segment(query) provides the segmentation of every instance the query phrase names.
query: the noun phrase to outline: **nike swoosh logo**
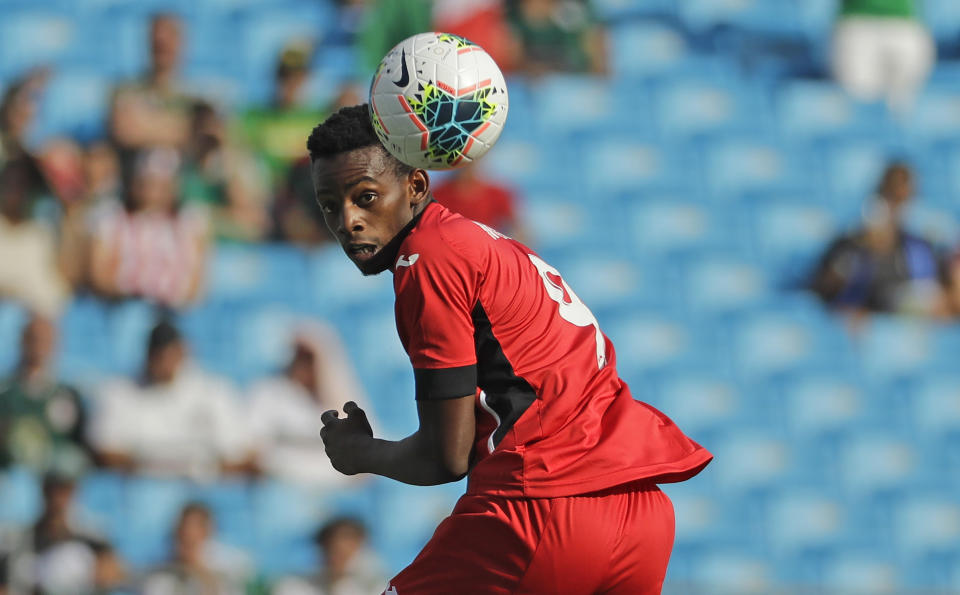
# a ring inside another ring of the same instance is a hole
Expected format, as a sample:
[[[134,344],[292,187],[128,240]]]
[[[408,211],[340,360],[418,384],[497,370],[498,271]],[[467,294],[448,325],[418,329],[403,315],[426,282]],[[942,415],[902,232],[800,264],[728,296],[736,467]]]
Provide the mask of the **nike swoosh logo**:
[[[419,258],[419,253],[413,254],[408,257],[401,255],[399,257],[396,264],[397,267],[411,267]]]
[[[405,88],[409,82],[409,74],[405,56],[405,48],[403,48],[401,56],[401,66],[402,64],[401,76],[399,80],[394,82],[398,87]]]

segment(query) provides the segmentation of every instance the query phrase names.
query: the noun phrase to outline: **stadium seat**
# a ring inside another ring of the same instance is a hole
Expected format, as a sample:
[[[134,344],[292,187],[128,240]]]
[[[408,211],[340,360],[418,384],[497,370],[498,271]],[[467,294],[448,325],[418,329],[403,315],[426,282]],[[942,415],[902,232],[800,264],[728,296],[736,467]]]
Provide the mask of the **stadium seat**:
[[[896,546],[904,556],[913,557],[936,553],[956,554],[960,548],[960,507],[955,498],[943,497],[933,495],[918,494],[903,498],[895,508],[893,517],[896,534]]]
[[[232,546],[251,550],[256,542],[256,535],[252,521],[253,503],[253,487],[248,481],[235,479],[221,479],[216,482],[195,487],[192,498],[203,502],[210,507],[214,517],[217,539]]]
[[[610,87],[603,79],[573,75],[550,75],[537,82],[532,88],[533,113],[538,121],[538,129],[548,135],[562,134],[578,130],[584,130],[602,123],[615,114],[615,97]]]
[[[677,5],[680,15],[686,25],[694,31],[700,33],[706,32],[713,28],[724,26],[730,26],[755,33],[779,37],[797,35],[800,30],[799,25],[801,21],[795,3],[790,0],[684,0]]]
[[[843,593],[890,593],[901,583],[897,565],[887,558],[877,559],[877,554],[854,552],[839,552],[832,555],[825,561],[822,576],[822,584],[824,588]]]
[[[458,494],[463,492],[459,488],[448,490],[429,490],[385,480],[376,482],[373,489],[376,490],[376,511],[375,520],[371,529],[373,541],[385,558],[388,569],[396,573],[409,563],[428,540],[439,522],[453,510]]]
[[[695,436],[702,431],[707,432],[721,428],[726,424],[751,412],[745,412],[740,388],[732,381],[718,374],[700,373],[685,370],[677,373],[664,375],[649,395],[634,394],[635,397],[647,402],[668,414],[688,435]]]
[[[732,79],[721,81],[706,81],[698,78],[679,78],[663,82],[657,90],[657,113],[656,124],[669,139],[684,139],[706,134],[728,132],[745,132],[762,129],[766,112],[761,104],[752,101],[743,82]]]
[[[683,294],[692,310],[713,312],[742,311],[760,303],[769,293],[765,276],[760,268],[742,259],[713,255],[700,257],[687,264],[683,273],[684,281]]]
[[[642,20],[616,23],[609,29],[610,47],[617,49],[610,54],[612,71],[618,76],[631,78],[664,75],[674,72],[690,55],[687,43],[682,34],[674,28],[660,22]],[[619,0],[605,0],[610,4]],[[632,3],[642,6],[650,3]]]
[[[944,436],[954,434],[960,435],[960,377],[954,374],[935,375],[925,374],[916,385],[910,400],[912,407],[912,419],[918,434],[926,436]]]
[[[0,337],[9,338],[0,342],[0,369],[5,373],[15,365],[19,354],[19,342],[16,338],[20,336],[23,325],[27,322],[27,311],[19,305],[9,301],[0,301]]]
[[[859,423],[866,408],[870,407],[869,401],[856,379],[840,376],[815,373],[798,375],[793,381],[785,383],[783,416],[793,433],[800,436],[817,436],[841,432]]]
[[[159,319],[159,313],[154,306],[146,302],[129,300],[111,305],[106,314],[109,352],[109,371],[132,376],[140,372],[145,361],[147,341],[150,332]]]
[[[797,162],[796,155],[789,154],[774,144],[747,139],[730,138],[711,143],[706,150],[705,173],[705,187],[701,190],[707,197],[720,201],[726,200],[730,201],[747,198],[760,194],[802,192],[809,191],[810,181],[800,177],[805,165]]]
[[[938,41],[956,45],[958,33],[960,35],[960,7],[951,0],[925,0],[922,4],[923,20]]]
[[[770,431],[756,427],[731,425],[723,435],[715,437],[710,449],[716,457],[711,466],[715,483],[727,493],[737,494],[759,489],[773,488],[786,478],[792,469],[794,458],[790,443]]]
[[[875,316],[869,322],[859,340],[859,360],[863,370],[871,378],[877,381],[909,378],[924,371],[934,357],[930,325],[921,321],[887,316]]]
[[[13,11],[5,10],[3,17],[0,21],[0,78],[17,76],[32,67],[54,65],[68,57],[73,49],[78,33],[76,23],[63,15],[53,11]]]
[[[960,131],[960,100],[954,88],[928,87],[919,96],[910,114],[909,124],[906,129],[910,136],[920,142],[930,142],[954,139]]]
[[[0,500],[3,504],[0,508],[0,526],[23,528],[33,523],[41,512],[42,499],[40,481],[34,473],[26,468],[20,467],[11,467],[0,472]]]
[[[587,199],[598,202],[643,190],[671,190],[677,187],[689,186],[692,181],[680,174],[680,155],[673,153],[666,145],[649,142],[641,142],[634,138],[619,138],[606,136],[581,148],[580,156],[583,160],[585,176],[584,192]]]
[[[759,554],[740,551],[723,546],[718,546],[695,558],[691,578],[695,585],[709,585],[712,593],[758,595],[772,592],[775,583],[771,566],[768,560]]]
[[[329,245],[312,252],[309,257],[305,283],[297,283],[305,288],[307,304],[312,307],[321,306],[323,310],[336,310],[349,306],[355,308],[366,308],[388,306],[393,302],[392,279],[387,275],[363,276],[346,256],[338,245]]]
[[[829,550],[842,543],[846,526],[845,510],[841,501],[821,491],[788,489],[773,498],[764,525],[772,547],[779,554],[796,554],[808,549]]]
[[[256,538],[256,556],[265,572],[271,575],[308,570],[315,561],[310,544],[310,537],[331,513],[328,503],[329,496],[323,492],[277,481],[264,480],[255,486],[252,495],[253,512],[252,521]]]
[[[887,431],[874,430],[865,428],[850,432],[844,440],[839,453],[839,475],[845,489],[854,496],[860,497],[885,491],[902,489],[917,477],[916,470],[920,462],[915,447],[905,439],[891,434]]]
[[[841,214],[858,213],[863,202],[875,192],[884,169],[893,154],[883,146],[871,141],[841,141],[826,149],[824,166],[828,185],[824,190],[833,195],[836,213]]]
[[[293,246],[275,245],[250,246],[238,245],[219,245],[211,254],[209,266],[210,276],[208,294],[212,301],[236,301],[263,300],[278,301],[291,305],[301,304],[306,296],[305,284],[290,281],[305,278],[308,258],[303,251]]]
[[[831,211],[826,207],[807,201],[797,200],[780,200],[762,203],[752,210],[752,230],[756,248],[756,256],[774,278],[774,284],[802,285],[815,266],[816,260],[827,247],[837,232],[837,222]]]
[[[326,1],[307,4],[301,4],[297,11],[281,11],[266,9],[244,11],[245,19],[241,26],[242,45],[243,50],[241,58],[246,75],[246,96],[256,103],[264,103],[269,100],[270,86],[262,83],[270,80],[278,57],[285,46],[295,40],[303,41],[313,44],[320,42],[334,22],[335,18],[332,7]]]
[[[804,321],[792,316],[766,315],[759,315],[752,317],[736,331],[733,346],[741,373],[749,377],[765,376],[796,369],[814,360],[816,356],[816,338]]]
[[[566,283],[589,308],[598,309],[630,302],[633,297],[655,289],[645,286],[649,281],[642,270],[635,266],[632,260],[625,258],[613,258],[608,254],[598,250],[593,253],[581,253],[567,256],[549,263],[558,270]]]
[[[667,195],[656,195],[631,202],[629,219],[630,235],[633,245],[644,254],[665,254],[684,253],[718,245],[721,239],[726,239],[742,231],[738,225],[729,221],[729,217],[719,221],[713,217],[713,212],[705,205],[686,200],[679,196]],[[723,228],[723,232],[730,232],[728,236],[722,236],[719,228]]]
[[[122,554],[134,567],[143,568],[160,562],[168,555],[171,536],[182,507],[187,503],[191,495],[189,486],[185,481],[172,479],[160,479],[132,476],[126,481],[124,507],[121,514],[123,519],[122,530],[116,537],[116,545]]]
[[[793,81],[786,83],[776,96],[777,110],[779,128],[787,138],[804,142],[827,138],[845,137],[858,130],[859,120],[858,106],[834,83],[819,81]]]
[[[111,83],[100,74],[74,70],[70,71],[58,70],[48,82],[43,97],[38,120],[39,126],[35,133],[36,138],[44,140],[65,136],[82,141],[86,141],[103,137],[105,132],[105,124],[110,97]]]
[[[76,506],[98,528],[103,529],[108,537],[113,538],[126,530],[121,513],[124,509],[126,503],[125,494],[125,478],[119,474],[103,471],[98,471],[85,475],[77,486],[76,497]]]

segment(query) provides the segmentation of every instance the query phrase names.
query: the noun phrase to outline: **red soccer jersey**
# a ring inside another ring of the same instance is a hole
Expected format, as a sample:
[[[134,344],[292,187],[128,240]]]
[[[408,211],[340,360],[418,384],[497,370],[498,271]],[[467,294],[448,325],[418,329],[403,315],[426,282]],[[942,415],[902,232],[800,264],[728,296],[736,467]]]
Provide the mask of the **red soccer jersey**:
[[[616,371],[614,347],[601,331],[593,315],[556,271],[525,246],[485,226],[456,214],[433,202],[384,251],[391,258],[396,298],[396,318],[399,335],[415,370],[417,399],[444,399],[476,394],[477,434],[468,483],[468,493],[518,497],[561,497],[592,492],[640,479],[662,482],[681,481],[698,473],[713,456],[683,434],[669,418],[647,404],[634,400]]]

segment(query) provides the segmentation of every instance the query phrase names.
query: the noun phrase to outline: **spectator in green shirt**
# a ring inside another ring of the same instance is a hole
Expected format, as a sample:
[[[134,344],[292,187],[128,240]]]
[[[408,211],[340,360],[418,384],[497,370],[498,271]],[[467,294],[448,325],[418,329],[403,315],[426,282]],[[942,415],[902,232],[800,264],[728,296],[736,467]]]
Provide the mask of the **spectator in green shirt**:
[[[909,109],[915,96],[926,80],[935,62],[935,46],[930,33],[918,18],[917,0],[843,0],[834,35],[832,62],[836,80],[855,98],[865,102],[884,101],[892,111],[901,112]]]
[[[0,382],[0,467],[16,464],[23,465],[43,474],[50,470],[78,473],[85,469],[89,462],[88,449],[84,439],[85,410],[80,395],[76,389],[57,380],[52,369],[52,360],[55,349],[57,330],[50,320],[36,315],[23,328],[19,361],[11,376]]]

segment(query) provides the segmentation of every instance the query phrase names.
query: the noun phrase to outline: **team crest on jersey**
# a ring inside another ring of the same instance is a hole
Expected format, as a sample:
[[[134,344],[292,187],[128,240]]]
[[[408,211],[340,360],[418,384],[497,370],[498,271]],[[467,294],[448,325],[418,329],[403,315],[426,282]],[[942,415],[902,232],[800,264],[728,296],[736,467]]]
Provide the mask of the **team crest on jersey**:
[[[418,260],[420,255],[418,253],[408,256],[404,255],[400,255],[396,263],[396,267],[410,267]]]

